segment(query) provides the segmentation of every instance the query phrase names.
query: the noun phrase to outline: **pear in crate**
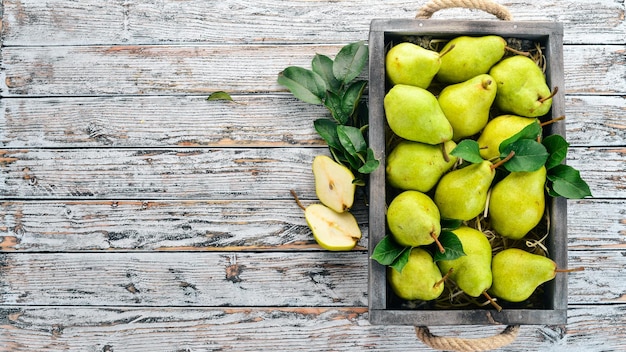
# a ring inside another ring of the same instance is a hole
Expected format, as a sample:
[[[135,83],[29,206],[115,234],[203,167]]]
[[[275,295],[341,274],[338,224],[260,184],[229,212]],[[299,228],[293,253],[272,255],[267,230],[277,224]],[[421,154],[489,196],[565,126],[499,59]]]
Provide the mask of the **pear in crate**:
[[[429,196],[423,193],[416,191],[404,191],[393,199],[389,205],[387,211],[387,222],[390,230],[396,242],[400,245],[414,247],[431,244],[436,241],[441,231],[440,218],[439,210]]]
[[[502,236],[513,239],[521,239],[538,224],[544,216],[545,206],[545,194],[546,168],[543,166],[536,171],[528,172],[512,172],[496,184],[492,190],[489,205],[489,217],[491,225],[496,232]]]
[[[405,84],[420,87],[426,89],[430,84],[436,73],[438,72],[441,62],[439,53],[435,51],[426,49],[413,43],[403,42],[394,46],[386,53],[385,63],[386,73],[391,84]]]
[[[537,121],[536,119],[513,115],[501,115],[490,120],[484,128],[477,140],[480,148],[480,153],[481,157],[487,160],[495,159],[500,156],[499,147],[502,142],[519,132],[530,124]]]
[[[387,121],[392,131],[397,135],[405,139],[434,145],[442,143],[452,139],[453,132],[452,127],[441,109],[436,97],[431,93],[423,88],[407,85],[397,84],[391,88],[384,98],[384,107]]]
[[[318,155],[313,159],[312,167],[315,183],[316,194],[318,198],[324,205],[337,212],[343,212],[350,209],[353,204],[356,186],[353,182],[354,178],[354,174],[346,167],[338,163],[326,155]]]
[[[408,261],[400,273],[391,267],[388,267],[388,280],[392,289],[397,296],[406,300],[420,300],[427,301],[432,300],[440,296],[443,291],[444,287],[441,274],[431,255],[425,250],[421,248],[412,248],[409,257]]]
[[[452,141],[448,141],[441,145],[431,145],[423,143],[404,140],[395,146],[393,150],[388,155],[386,163],[386,171],[387,181],[394,187],[404,190],[416,190],[422,192],[428,192],[434,187],[444,173],[448,171],[457,161],[457,157],[450,155],[450,152],[456,147],[456,143]],[[443,153],[442,147],[446,150],[447,160]]]
[[[448,42],[441,51],[446,55],[442,55],[440,68],[436,76],[440,82],[449,83],[457,83],[465,81],[480,74],[487,73],[491,67],[501,59],[505,53],[507,43],[503,38],[493,35],[488,36],[476,37],[464,36],[456,37]]]
[[[306,207],[305,212],[305,219],[317,243],[322,247],[328,250],[335,251],[342,251],[349,250],[355,247],[362,234],[355,217],[349,212],[345,212],[339,213],[319,203]]]

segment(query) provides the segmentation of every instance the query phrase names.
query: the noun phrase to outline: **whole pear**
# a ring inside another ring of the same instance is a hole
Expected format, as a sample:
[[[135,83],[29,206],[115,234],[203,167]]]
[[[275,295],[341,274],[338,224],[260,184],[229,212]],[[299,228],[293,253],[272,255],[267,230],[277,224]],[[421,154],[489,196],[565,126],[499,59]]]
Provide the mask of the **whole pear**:
[[[479,37],[462,36],[452,39],[442,48],[441,53],[445,53],[441,58],[441,64],[438,72],[436,76],[438,81],[446,83],[457,83],[465,81],[477,75],[487,73],[491,67],[501,59],[505,53],[507,43],[502,37],[491,35]]]
[[[493,280],[490,292],[495,296],[511,302],[521,302],[527,299],[531,296],[538,286],[545,282],[552,280],[555,276],[557,271],[557,264],[549,258],[539,255],[527,252],[521,249],[514,248],[510,248],[497,253],[492,260],[492,270]]]
[[[431,145],[423,143],[404,140],[397,144],[387,157],[386,166],[386,174],[387,180],[391,186],[404,190],[416,190],[422,192],[427,192],[431,190],[439,180],[443,174],[451,168],[457,162],[457,157],[448,154],[456,147],[456,143],[452,141],[447,141],[443,145],[448,156],[448,161],[444,157],[441,145]]]
[[[404,139],[436,145],[452,139],[453,132],[452,127],[441,109],[436,97],[431,93],[425,89],[409,85],[397,84],[391,88],[384,98],[384,107],[388,124],[391,129],[395,134]]]
[[[391,84],[405,84],[420,87],[426,89],[430,84],[436,73],[438,72],[441,62],[438,52],[426,49],[413,43],[403,42],[392,47],[386,54],[385,63],[386,73]]]
[[[420,300],[427,301],[432,300],[440,296],[444,288],[444,284],[441,282],[442,276],[438,268],[430,254],[425,250],[421,248],[412,248],[409,257],[408,261],[400,273],[391,267],[388,268],[388,280],[392,289],[397,296],[406,300]]]
[[[495,100],[495,104],[503,111],[522,116],[529,117],[538,117],[547,114],[552,104],[552,93],[546,82],[545,77],[541,69],[533,60],[528,57],[520,55],[516,55],[505,59],[501,61],[492,67],[489,73],[496,81],[498,91]]]
[[[325,155],[319,155],[314,158],[312,165],[312,170],[314,175],[316,195],[322,203],[337,212],[343,212],[350,209],[353,204],[356,185],[352,182],[355,178],[353,173],[346,167],[342,165]]]
[[[521,239],[540,222],[543,217],[545,209],[545,194],[546,168],[543,166],[537,170],[530,172],[512,172],[496,184],[492,189],[489,205],[489,217],[491,225],[496,232],[502,236],[513,239]]]
[[[481,157],[487,160],[497,159],[500,156],[499,147],[502,142],[519,132],[525,127],[530,124],[537,121],[535,118],[530,118],[513,115],[502,115],[489,120],[477,140],[480,148],[480,153]]]
[[[495,176],[495,172],[492,168],[492,163],[484,159],[482,162],[474,164],[449,172],[442,177],[435,190],[434,201],[439,209],[441,217],[450,219],[465,220],[469,220],[477,216],[485,209],[488,190]]]
[[[463,82],[446,86],[439,95],[438,100],[441,108],[453,129],[453,140],[457,141],[466,137],[472,136],[482,130],[488,122],[490,109],[496,96],[497,87],[493,78],[487,74],[481,74]]]
[[[472,297],[477,297],[492,286],[492,274],[491,270],[492,250],[490,243],[486,236],[482,232],[467,226],[462,226],[452,231],[458,238],[461,242],[465,255],[453,260],[442,260],[437,262],[441,272],[446,273],[453,269],[449,277],[456,282],[459,288]]]
[[[387,213],[387,222],[391,233],[398,244],[405,246],[415,247],[430,244],[434,242],[441,232],[440,217],[439,211],[434,203],[428,195],[417,191],[404,191],[395,197],[388,206]]]

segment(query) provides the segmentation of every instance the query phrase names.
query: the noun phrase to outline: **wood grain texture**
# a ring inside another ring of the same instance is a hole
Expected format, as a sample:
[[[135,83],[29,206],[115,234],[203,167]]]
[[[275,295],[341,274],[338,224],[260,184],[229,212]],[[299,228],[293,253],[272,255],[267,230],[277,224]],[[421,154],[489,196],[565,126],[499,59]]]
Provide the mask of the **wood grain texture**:
[[[303,350],[318,351],[363,351],[368,350],[393,352],[405,350],[416,351],[433,351],[417,340],[411,326],[373,326],[367,321],[368,313],[364,307],[336,308],[141,308],[29,307],[9,306],[0,310],[0,337],[4,342],[0,351],[37,351],[45,350],[90,351],[111,351],[126,350],[151,352],[156,351],[285,351]],[[626,333],[626,311],[623,305],[594,306],[590,305],[572,305],[569,309],[569,323],[567,327],[538,325],[523,326],[517,339],[510,345],[495,351],[527,352],[531,345],[533,351],[563,352],[574,349],[582,351],[620,351],[626,349],[626,342],[618,337]],[[502,330],[500,326],[443,326],[432,328],[432,332],[441,335],[469,338],[490,336]]]
[[[58,253],[0,253],[0,303],[5,305],[68,305],[107,306],[286,306],[367,306],[368,253],[363,251],[335,252],[301,252],[296,254],[284,252],[234,253],[204,252],[189,253],[183,252],[144,253],[108,252]],[[583,266],[585,271],[569,274],[568,303],[573,304],[623,304],[626,294],[626,282],[621,279],[626,272],[626,251],[581,251],[569,252],[569,267]]]
[[[9,0],[4,2],[4,28],[3,33],[5,45],[80,45],[120,43],[139,44],[190,42],[217,43],[327,43],[348,42],[366,39],[370,21],[375,18],[406,19],[413,18],[424,1],[393,0],[384,2],[368,0],[337,2],[302,0],[288,2],[260,1],[252,3],[242,0],[228,0],[217,3],[200,0],[166,1],[109,0],[105,1],[92,0],[82,1],[78,4],[69,0]],[[527,1],[503,4],[512,12],[515,21],[557,21],[566,23],[565,43],[622,43],[626,30],[624,26],[624,3],[607,0],[591,2],[581,0],[571,1],[558,0],[545,5]],[[482,19],[495,19],[492,15],[476,11],[449,9],[435,14],[432,18]]]
[[[206,96],[97,97],[85,98],[21,98],[0,100],[0,147],[21,149],[32,148],[78,148],[193,147],[269,147],[320,146],[324,144],[313,127],[313,120],[329,117],[329,113],[324,107],[303,103],[288,95],[278,94],[234,95],[235,103],[228,102],[206,101]],[[573,146],[621,146],[626,139],[626,105],[624,96],[566,96],[565,104],[567,141]]]
[[[224,90],[233,93],[282,92],[287,91],[276,82],[278,73],[290,65],[310,67],[311,58],[317,53],[333,57],[343,45],[209,45],[153,46],[122,45],[108,46],[5,47],[2,51],[4,77],[1,96],[65,96],[134,95],[208,94],[212,92]],[[626,92],[626,61],[624,45],[578,45],[564,47],[565,88],[563,94],[589,94],[622,95]]]
[[[24,252],[41,251],[50,252],[107,250],[120,251],[242,251],[254,251],[275,250],[299,252],[319,249],[306,224],[302,211],[291,200],[227,201],[84,201],[5,201],[0,204],[0,250]],[[568,224],[569,250],[593,249],[626,250],[626,211],[621,205],[621,200],[586,199],[568,201]],[[359,243],[360,248],[368,247],[368,227],[367,208],[358,199],[352,211],[361,225],[363,237]]]

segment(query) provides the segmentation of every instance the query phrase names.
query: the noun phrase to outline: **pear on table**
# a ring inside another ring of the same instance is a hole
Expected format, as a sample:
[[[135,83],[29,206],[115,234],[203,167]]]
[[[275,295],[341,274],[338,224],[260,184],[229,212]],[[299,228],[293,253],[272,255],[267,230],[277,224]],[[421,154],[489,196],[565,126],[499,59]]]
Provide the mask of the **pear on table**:
[[[305,212],[305,218],[308,225],[312,232],[314,238],[321,247],[331,251],[343,251],[353,249],[362,236],[362,233],[354,216],[349,212],[339,213],[321,204],[317,203],[306,207]]]
[[[389,205],[387,211],[387,222],[391,233],[397,243],[403,246],[414,247],[431,244],[436,241],[441,232],[440,217],[439,211],[434,203],[429,196],[421,192],[408,190],[403,192],[394,198]]]
[[[499,145],[505,140],[511,137],[532,123],[538,121],[534,118],[530,118],[514,115],[500,115],[490,120],[486,125],[477,140],[480,148],[480,154],[483,159],[490,160],[496,159],[500,156]]]
[[[316,195],[321,202],[328,207],[337,212],[343,212],[349,210],[353,204],[356,187],[354,183],[354,174],[346,167],[338,163],[326,155],[318,155],[313,159],[312,168],[314,176]]]
[[[435,96],[425,89],[419,87],[401,84],[397,84],[391,88],[384,98],[384,108],[388,124],[392,131],[400,137],[405,139],[434,145],[442,143],[452,139],[453,133],[452,127],[443,112]]]
[[[441,63],[440,54],[435,51],[426,49],[418,45],[407,42],[403,42],[392,47],[387,53],[385,59],[385,64],[387,76],[392,85],[399,84],[405,84],[419,87],[427,89],[435,75],[438,71]]]
[[[435,299],[441,295],[444,289],[444,286],[441,273],[430,254],[425,250],[421,248],[412,248],[407,262],[400,273],[391,267],[388,267],[388,280],[392,289],[397,296],[406,300],[418,300],[427,301]]]
[[[492,228],[500,235],[507,238],[516,239],[521,239],[536,226],[540,222],[544,215],[545,207],[545,194],[546,168],[543,166],[537,170],[529,172],[512,172],[494,186],[492,190],[489,205],[489,217]]]
[[[459,83],[481,74],[487,73],[491,67],[499,61],[505,54],[507,43],[502,37],[492,35],[479,37],[461,36],[457,37],[451,40],[442,48],[441,52],[446,54],[441,57],[441,64],[436,76],[437,80],[444,83]]]
[[[552,103],[552,97],[556,92],[556,88],[553,93],[548,86],[542,70],[533,60],[528,57],[520,55],[516,55],[505,59],[496,64],[490,69],[489,74],[495,79],[497,86],[497,94],[495,100],[495,105],[504,111],[517,115],[528,117],[538,117],[547,114],[551,107]]]
[[[397,144],[387,157],[386,166],[386,172],[387,180],[392,186],[402,190],[414,190],[422,192],[428,192],[433,188],[445,172],[447,172],[456,162],[458,158],[449,154],[456,147],[456,143],[452,141],[448,141],[441,145],[431,145],[423,143],[404,140]]]
[[[473,136],[482,130],[488,122],[490,109],[496,96],[497,87],[493,78],[487,74],[481,74],[460,83],[448,85],[440,93],[438,99],[441,108],[453,129],[453,140],[457,141],[463,138]]]

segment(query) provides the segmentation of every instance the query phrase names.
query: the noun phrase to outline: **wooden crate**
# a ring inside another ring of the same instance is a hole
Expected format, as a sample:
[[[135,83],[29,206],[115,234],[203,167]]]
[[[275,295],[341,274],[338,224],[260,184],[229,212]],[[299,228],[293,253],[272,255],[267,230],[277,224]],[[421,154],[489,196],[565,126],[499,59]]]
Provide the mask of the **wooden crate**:
[[[461,35],[471,35],[476,36],[493,34],[508,38],[526,39],[541,43],[547,64],[546,73],[548,84],[551,88],[559,87],[561,92],[554,97],[550,114],[552,118],[564,115],[562,39],[563,29],[561,24],[553,22],[473,21],[417,19],[401,20],[373,20],[370,27],[369,98],[370,119],[369,142],[382,164],[370,177],[369,251],[371,255],[375,246],[386,234],[385,208],[390,200],[386,198],[385,163],[387,130],[383,101],[387,89],[385,75],[384,60],[390,41],[398,42],[404,36],[429,36],[446,39]],[[501,324],[513,325],[522,324],[565,324],[567,317],[567,275],[560,275],[543,286],[542,306],[537,308],[506,308],[499,312],[491,307],[464,309],[405,309],[394,303],[393,293],[387,282],[385,267],[370,258],[369,269],[369,320],[373,324],[410,325],[478,325]],[[562,268],[567,267],[567,216],[565,199],[560,198],[546,198],[546,205],[550,215],[550,233],[546,243],[551,258]],[[560,122],[544,128],[544,135],[559,134],[565,137],[564,123]]]

